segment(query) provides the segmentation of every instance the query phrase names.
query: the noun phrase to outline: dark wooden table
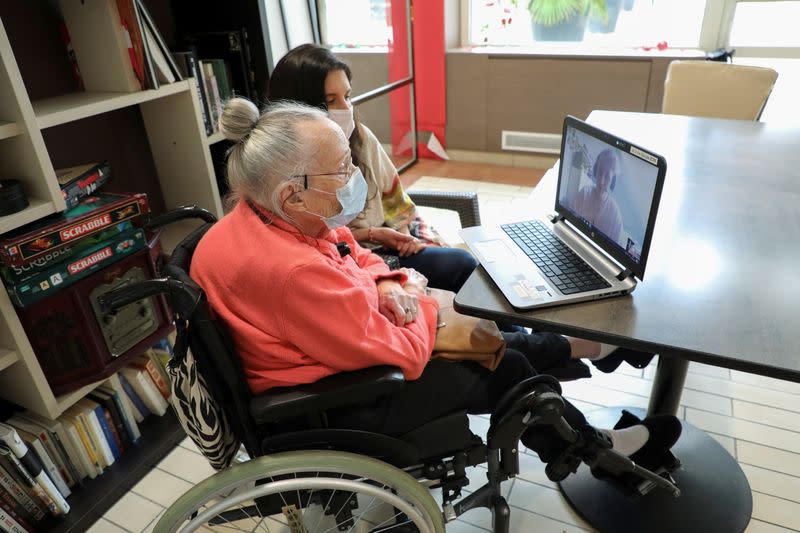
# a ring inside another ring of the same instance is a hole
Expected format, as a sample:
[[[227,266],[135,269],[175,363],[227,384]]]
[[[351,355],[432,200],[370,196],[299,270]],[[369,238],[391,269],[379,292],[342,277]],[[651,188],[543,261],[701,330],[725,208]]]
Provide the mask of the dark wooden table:
[[[655,114],[594,111],[587,121],[666,157],[668,169],[645,278],[630,296],[535,311],[518,311],[509,304],[481,267],[470,277],[455,299],[455,307],[461,312],[492,319],[501,319],[545,331],[551,331],[654,352],[660,356],[649,405],[649,413],[676,413],[690,360],[792,381],[800,381],[800,282],[796,279],[800,264],[800,129],[753,122],[695,118]],[[632,503],[592,477],[584,467],[560,485],[569,501],[591,524],[604,531],[742,531],[748,523],[753,508],[748,482],[735,460],[715,441],[684,421],[684,434],[675,449],[684,466],[674,474],[683,493],[677,500],[655,491]],[[549,172],[533,193],[542,215],[553,207],[556,172]],[[619,408],[589,413],[591,422],[607,426],[614,423]]]

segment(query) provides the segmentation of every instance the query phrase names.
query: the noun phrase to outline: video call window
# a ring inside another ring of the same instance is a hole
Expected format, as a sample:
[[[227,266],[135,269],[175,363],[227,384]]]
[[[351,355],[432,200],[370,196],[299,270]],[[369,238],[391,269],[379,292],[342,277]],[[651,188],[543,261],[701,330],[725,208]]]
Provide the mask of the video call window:
[[[629,257],[638,263],[641,258],[641,246],[643,242],[653,198],[658,172],[657,167],[637,157],[573,128],[568,128],[565,142],[561,184],[559,192],[559,203],[588,225],[592,231],[601,233],[618,246]]]

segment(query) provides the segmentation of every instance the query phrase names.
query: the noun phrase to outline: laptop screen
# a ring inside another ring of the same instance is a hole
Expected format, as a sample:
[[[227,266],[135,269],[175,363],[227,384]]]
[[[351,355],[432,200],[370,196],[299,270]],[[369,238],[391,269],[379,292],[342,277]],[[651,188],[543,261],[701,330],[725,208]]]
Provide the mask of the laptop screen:
[[[564,125],[556,210],[626,268],[642,279],[666,166],[663,158],[569,116]]]

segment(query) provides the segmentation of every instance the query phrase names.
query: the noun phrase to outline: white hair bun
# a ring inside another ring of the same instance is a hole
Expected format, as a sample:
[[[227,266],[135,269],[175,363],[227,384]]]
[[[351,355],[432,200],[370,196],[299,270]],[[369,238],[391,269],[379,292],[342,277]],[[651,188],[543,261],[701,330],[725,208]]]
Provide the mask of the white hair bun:
[[[221,116],[219,120],[219,128],[224,137],[232,141],[239,141],[251,133],[253,129],[256,125],[260,116],[258,108],[250,101],[244,98],[235,97],[230,99],[226,102]]]

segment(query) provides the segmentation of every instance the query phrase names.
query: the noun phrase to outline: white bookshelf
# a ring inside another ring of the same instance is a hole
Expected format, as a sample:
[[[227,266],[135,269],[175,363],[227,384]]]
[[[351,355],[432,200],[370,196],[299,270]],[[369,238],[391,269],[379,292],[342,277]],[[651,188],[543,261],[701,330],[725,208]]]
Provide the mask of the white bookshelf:
[[[23,130],[17,122],[0,122],[0,140],[12,137],[21,134]]]
[[[207,137],[207,141],[209,145],[214,144],[221,141],[225,139],[225,138],[221,132],[217,131]]]
[[[202,206],[218,216],[223,214],[209,148],[209,139],[203,126],[199,100],[192,79],[165,85],[156,90],[121,92],[116,90],[72,93],[31,102],[4,27],[0,20],[0,177],[19,179],[29,199],[30,206],[21,212],[0,218],[1,234],[65,209],[51,159],[41,131],[126,107],[137,106],[141,114],[157,176],[161,196],[167,209],[189,204]],[[44,416],[55,418],[99,384],[90,384],[70,393],[56,397],[49,386],[15,310],[5,290],[0,290],[0,396]],[[78,58],[82,73],[109,62],[104,47],[98,44],[86,58]],[[182,236],[177,228],[170,231],[170,243],[164,243],[167,250]],[[82,38],[93,38],[90,31]]]

